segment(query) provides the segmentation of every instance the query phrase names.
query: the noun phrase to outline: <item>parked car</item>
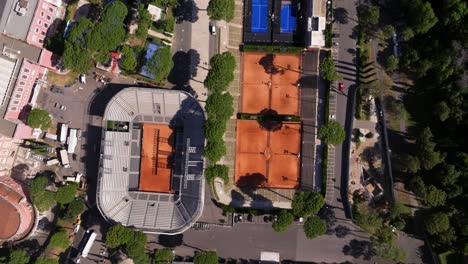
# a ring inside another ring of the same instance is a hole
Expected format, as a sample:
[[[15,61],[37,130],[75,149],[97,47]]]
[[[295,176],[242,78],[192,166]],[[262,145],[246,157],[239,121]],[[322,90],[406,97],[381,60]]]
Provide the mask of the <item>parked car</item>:
[[[86,75],[85,74],[81,74],[79,77],[80,82],[84,84],[86,84]]]
[[[339,85],[339,90],[342,92],[344,92],[345,88],[344,84],[340,82]]]
[[[210,34],[214,36],[216,35],[216,26],[210,24],[209,27]]]
[[[238,222],[242,222],[243,220],[242,214],[241,216],[240,213],[237,217]]]
[[[252,214],[248,214],[247,219],[248,220],[246,221],[253,222],[253,215]]]

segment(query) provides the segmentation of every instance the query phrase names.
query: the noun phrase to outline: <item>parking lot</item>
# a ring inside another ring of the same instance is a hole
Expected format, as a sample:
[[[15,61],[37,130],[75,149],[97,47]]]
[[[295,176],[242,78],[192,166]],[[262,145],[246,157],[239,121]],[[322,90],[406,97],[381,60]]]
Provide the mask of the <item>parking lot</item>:
[[[100,119],[89,115],[89,111],[90,103],[96,94],[111,86],[106,86],[101,82],[95,80],[93,70],[86,75],[86,83],[82,83],[77,79],[73,85],[69,86],[56,86],[50,83],[46,88],[41,90],[37,101],[38,107],[46,110],[53,116],[53,126],[51,131],[56,133],[57,126],[62,123],[68,124],[69,128],[81,129],[82,133],[74,153],[69,155],[71,168],[60,168],[59,175],[63,176],[72,175],[75,171],[84,172],[85,165],[83,159],[86,141],[86,134],[88,123],[100,124]],[[98,73],[109,76],[111,82],[116,82],[126,84],[133,84],[134,80],[129,78],[117,76],[110,76],[110,74],[97,70]]]

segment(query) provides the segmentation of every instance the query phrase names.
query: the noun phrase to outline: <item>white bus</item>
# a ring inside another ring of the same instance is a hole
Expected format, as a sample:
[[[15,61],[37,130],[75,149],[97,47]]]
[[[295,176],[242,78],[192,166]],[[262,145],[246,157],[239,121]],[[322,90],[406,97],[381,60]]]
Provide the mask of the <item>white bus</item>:
[[[85,258],[88,256],[89,251],[90,251],[93,244],[95,240],[97,235],[96,234],[93,230],[90,230],[86,231],[91,233],[91,234],[88,239],[82,251],[82,252],[81,256]]]
[[[62,163],[62,166],[66,168],[69,168],[70,166],[69,162],[68,155],[67,151],[63,149],[62,148],[59,152],[59,156]]]
[[[77,145],[77,129],[70,129],[67,141],[68,146],[67,147],[67,152],[70,153],[74,153],[76,145]]]
[[[60,133],[60,141],[63,145],[65,143],[67,138],[68,132],[68,125],[66,124],[61,124]]]

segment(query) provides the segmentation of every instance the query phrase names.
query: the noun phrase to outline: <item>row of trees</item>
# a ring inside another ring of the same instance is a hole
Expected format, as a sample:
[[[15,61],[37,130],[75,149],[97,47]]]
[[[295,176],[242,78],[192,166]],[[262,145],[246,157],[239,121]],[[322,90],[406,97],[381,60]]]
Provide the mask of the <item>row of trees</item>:
[[[210,69],[204,83],[210,93],[206,102],[205,109],[208,117],[205,123],[205,136],[207,139],[207,145],[204,152],[205,157],[214,163],[218,162],[226,153],[226,147],[223,138],[223,136],[226,130],[226,123],[232,115],[234,111],[233,106],[233,98],[229,92],[226,92],[227,88],[234,78],[234,72],[236,65],[234,56],[229,52],[224,52],[224,53],[213,56],[210,61]]]
[[[300,192],[295,194],[292,203],[292,211],[282,210],[278,213],[276,221],[272,224],[272,228],[277,232],[285,232],[293,222],[295,217],[297,218],[301,217],[305,219],[304,228],[304,232],[307,238],[312,239],[326,233],[327,227],[326,222],[316,215],[323,206],[325,202],[323,197],[321,194],[313,192]]]
[[[208,5],[207,12],[210,17],[210,19],[217,20],[224,20],[228,22],[232,20],[234,18],[235,4],[235,0],[210,0]]]
[[[58,203],[64,206],[70,205],[70,208],[66,207],[67,209],[65,213],[68,216],[78,215],[75,212],[82,210],[84,206],[82,202],[78,201],[77,203],[75,200],[75,196],[78,186],[75,182],[64,186],[58,187],[56,193],[50,191],[46,189],[49,182],[49,178],[45,175],[38,175],[32,182],[29,188],[30,197],[33,203],[41,212],[45,211],[54,206]]]

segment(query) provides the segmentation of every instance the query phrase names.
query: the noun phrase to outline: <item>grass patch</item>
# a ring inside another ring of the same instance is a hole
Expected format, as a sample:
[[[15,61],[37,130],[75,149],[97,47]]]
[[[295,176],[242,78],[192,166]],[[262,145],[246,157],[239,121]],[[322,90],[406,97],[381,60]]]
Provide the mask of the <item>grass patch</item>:
[[[305,47],[293,46],[285,46],[265,45],[244,44],[240,49],[244,52],[255,52],[276,53],[289,53],[293,54],[301,52],[304,48]]]
[[[438,255],[440,263],[441,264],[460,264],[464,263],[463,258],[463,256],[459,254],[452,251],[448,251],[444,253]]]
[[[72,71],[66,74],[59,74],[53,71],[49,70],[47,74],[47,79],[48,83],[59,86],[71,85],[75,83],[77,81],[79,74]]]

